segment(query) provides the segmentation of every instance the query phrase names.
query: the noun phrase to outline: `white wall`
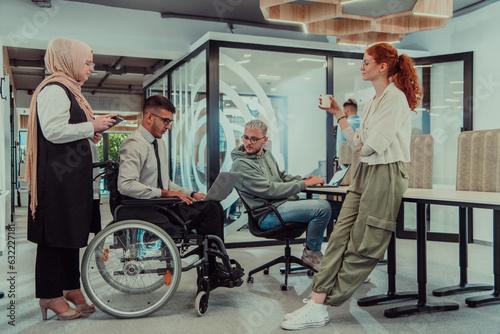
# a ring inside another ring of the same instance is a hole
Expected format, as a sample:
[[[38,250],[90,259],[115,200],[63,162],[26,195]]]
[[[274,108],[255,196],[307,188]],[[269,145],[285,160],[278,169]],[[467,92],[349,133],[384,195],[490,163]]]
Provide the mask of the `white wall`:
[[[288,149],[288,168],[287,173],[295,175],[309,176],[305,173],[310,173],[318,168],[318,160],[325,160],[326,148],[325,138],[326,136],[326,112],[318,108],[318,101],[320,94],[324,94],[326,90],[326,70],[323,68],[319,68],[302,75],[294,78],[277,86],[279,92],[286,92],[288,109],[287,113],[288,131]],[[310,79],[305,80],[306,77]]]
[[[473,84],[473,130],[500,128],[500,66],[498,66],[498,56],[500,49],[498,42],[498,35],[500,28],[498,21],[500,14],[500,2],[496,2],[469,14],[452,19],[443,29],[411,34],[405,37],[405,44],[417,46],[430,51],[431,55],[437,55],[474,51],[473,74],[474,79]],[[492,242],[492,210],[484,210],[474,209],[474,239]]]
[[[441,29],[411,34],[405,37],[405,44],[419,46],[430,51],[431,55],[438,55],[474,51],[474,80],[473,84],[474,90],[474,97],[473,104],[474,116],[473,120],[474,130],[497,128],[500,126],[500,112],[497,111],[500,104],[500,68],[497,64],[500,47],[498,43],[498,35],[500,28],[498,21],[500,14],[500,2],[496,2],[469,14],[452,19],[445,27]]]

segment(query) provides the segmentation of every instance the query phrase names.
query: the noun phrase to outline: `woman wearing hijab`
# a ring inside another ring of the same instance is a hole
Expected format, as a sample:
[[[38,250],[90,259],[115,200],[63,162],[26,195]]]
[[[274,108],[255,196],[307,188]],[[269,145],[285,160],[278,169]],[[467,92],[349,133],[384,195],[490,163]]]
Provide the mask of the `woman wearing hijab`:
[[[93,68],[93,51],[89,46],[82,42],[65,38],[55,38],[49,42],[45,58],[45,64],[51,75],[44,79],[34,92],[31,103],[28,123],[26,180],[29,186],[30,201],[28,219],[28,240],[37,244],[35,279],[36,297],[40,298],[39,302],[43,318],[47,320],[47,309],[53,311],[60,320],[70,320],[95,311],[94,305],[88,305],[80,289],[79,249],[86,246],[90,231],[97,232],[101,222],[92,222],[92,216],[97,217],[93,203],[92,161],[96,143],[103,137],[98,132],[109,128],[115,121],[109,118],[115,114],[100,116],[94,119],[91,107],[81,92],[81,86],[89,77]],[[67,300],[77,307],[72,309],[67,302]]]

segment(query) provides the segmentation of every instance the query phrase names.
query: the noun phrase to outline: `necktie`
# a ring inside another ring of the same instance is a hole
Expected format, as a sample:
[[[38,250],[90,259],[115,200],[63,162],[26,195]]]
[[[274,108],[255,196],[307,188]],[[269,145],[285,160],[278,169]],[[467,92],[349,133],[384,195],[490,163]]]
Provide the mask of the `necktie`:
[[[158,177],[157,181],[159,189],[163,189],[163,185],[161,175],[161,166],[158,149],[158,144],[156,139],[152,142],[154,149],[157,162],[157,167]]]

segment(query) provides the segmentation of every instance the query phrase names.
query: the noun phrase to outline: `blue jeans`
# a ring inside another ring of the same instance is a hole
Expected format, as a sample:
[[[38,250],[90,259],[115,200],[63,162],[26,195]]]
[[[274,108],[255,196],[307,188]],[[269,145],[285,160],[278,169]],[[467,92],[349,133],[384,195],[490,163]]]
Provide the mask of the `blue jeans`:
[[[331,218],[331,207],[328,201],[320,199],[310,199],[306,200],[288,201],[278,206],[277,210],[281,216],[284,222],[296,222],[308,224],[306,242],[307,246],[310,250],[317,251],[321,249],[324,236],[324,232]],[[270,212],[263,220],[260,227],[264,230],[268,230],[282,225],[274,212]]]

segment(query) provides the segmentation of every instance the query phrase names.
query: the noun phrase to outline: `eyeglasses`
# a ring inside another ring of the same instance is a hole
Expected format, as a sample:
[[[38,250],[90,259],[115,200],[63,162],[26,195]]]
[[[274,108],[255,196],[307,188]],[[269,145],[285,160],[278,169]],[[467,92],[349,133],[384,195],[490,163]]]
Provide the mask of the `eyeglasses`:
[[[167,126],[171,124],[174,120],[170,119],[166,117],[162,117],[153,113],[150,113],[150,114],[159,118],[163,121],[164,125]]]
[[[241,138],[245,141],[249,141],[253,144],[254,144],[258,141],[262,139],[266,138],[266,136],[264,136],[260,138],[253,137],[249,137],[245,135],[244,134]]]
[[[92,68],[95,68],[95,63],[91,62],[85,62],[86,65]]]
[[[365,69],[366,66],[370,65],[370,63],[363,61],[361,63],[361,69]]]

